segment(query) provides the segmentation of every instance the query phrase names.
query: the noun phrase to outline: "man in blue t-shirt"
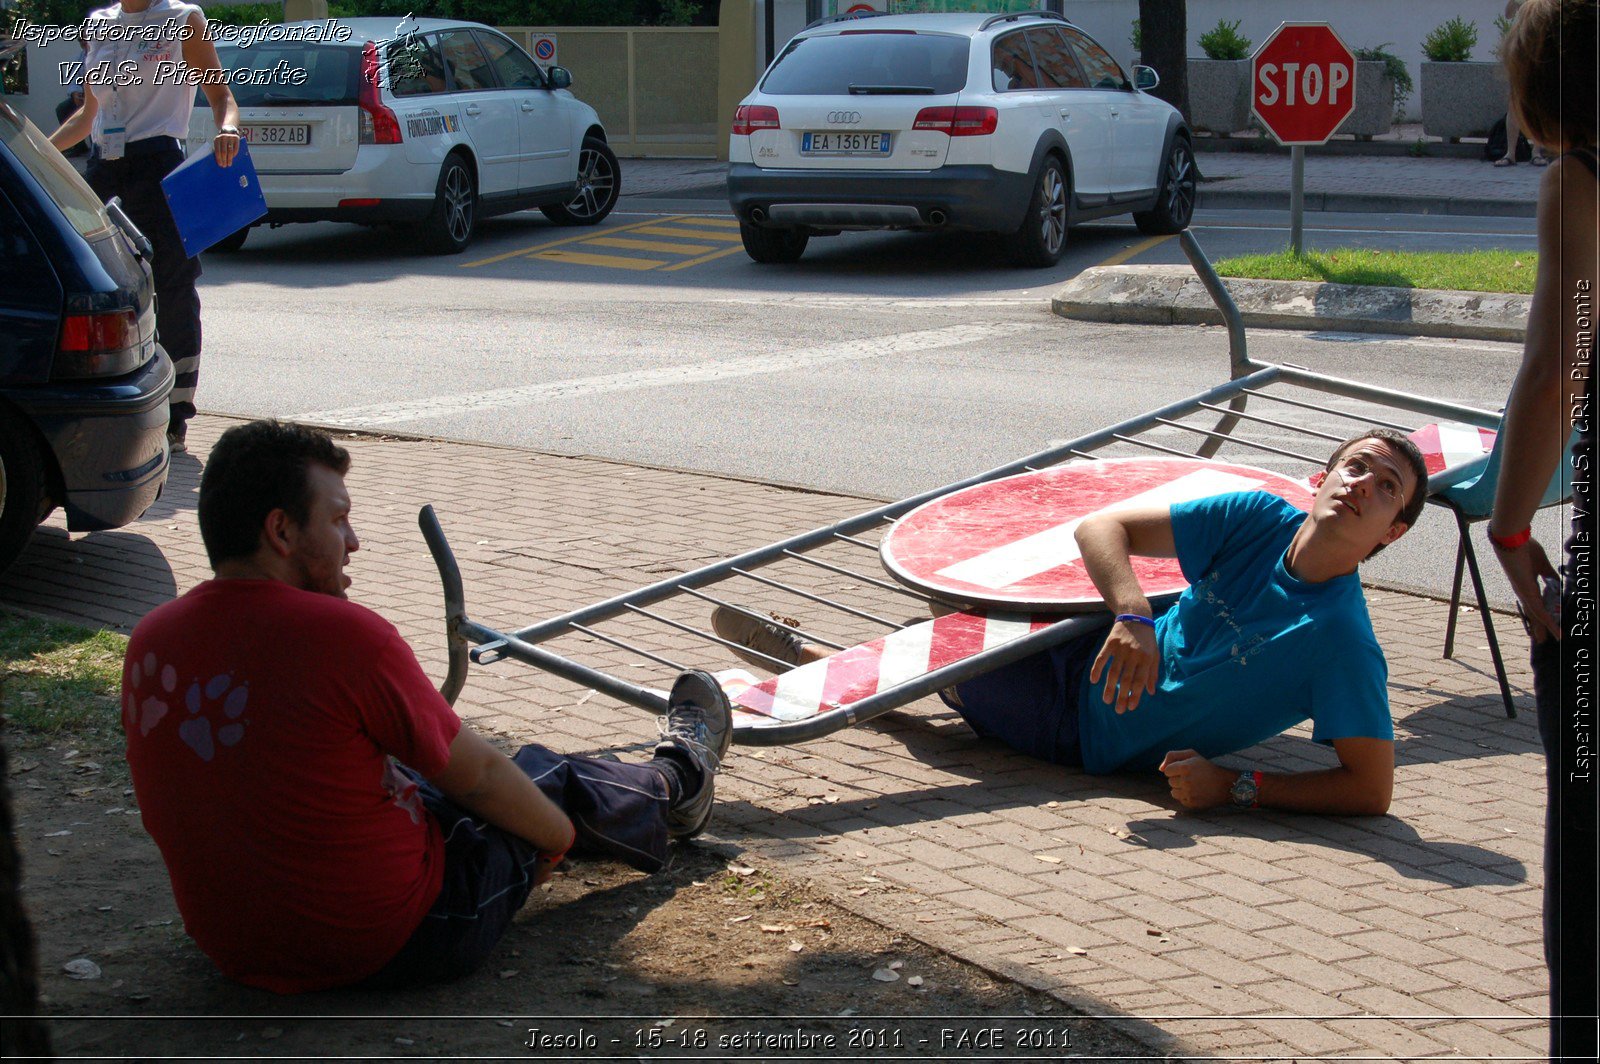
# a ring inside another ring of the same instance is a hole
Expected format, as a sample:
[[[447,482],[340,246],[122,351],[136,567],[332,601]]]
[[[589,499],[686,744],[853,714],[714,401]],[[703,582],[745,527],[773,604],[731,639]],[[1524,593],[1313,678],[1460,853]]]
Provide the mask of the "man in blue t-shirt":
[[[1198,810],[1228,803],[1325,813],[1378,814],[1387,811],[1393,786],[1393,732],[1386,690],[1387,668],[1368,615],[1356,568],[1413,525],[1424,503],[1427,471],[1415,444],[1396,432],[1379,429],[1338,446],[1308,514],[1266,492],[1235,493],[1162,507],[1113,511],[1083,521],[1076,536],[1087,570],[1116,619],[1107,635],[1098,631],[970,680],[943,694],[976,731],[1034,756],[1100,773],[1158,769],[1166,775],[1174,798]],[[1310,718],[1315,741],[1333,745],[1340,767],[1296,773],[1233,772],[1209,759],[1254,745]],[[724,639],[797,666],[826,653],[754,618],[719,607],[712,622]],[[1133,574],[1132,556],[1176,557],[1190,586],[1158,619]]]

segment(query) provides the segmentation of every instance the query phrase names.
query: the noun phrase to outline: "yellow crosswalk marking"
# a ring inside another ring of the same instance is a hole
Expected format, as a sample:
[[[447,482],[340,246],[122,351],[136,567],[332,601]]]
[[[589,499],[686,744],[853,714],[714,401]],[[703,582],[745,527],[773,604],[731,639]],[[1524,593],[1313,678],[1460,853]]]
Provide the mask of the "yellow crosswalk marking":
[[[648,270],[668,265],[666,260],[642,259],[611,255],[593,254],[569,250],[564,248],[557,248],[539,252],[532,256],[541,260],[634,270]]]
[[[663,272],[678,270],[697,265],[730,255],[743,250],[742,245],[716,250],[706,255],[665,266]]]
[[[460,264],[459,268],[470,268],[494,264],[509,259],[528,255],[559,246],[591,239],[595,235],[591,232],[567,237],[502,253],[486,258]],[[657,220],[652,220],[605,229],[606,233],[614,233],[634,231],[652,224]]]
[[[596,237],[585,242],[584,246],[594,245],[638,250],[696,255],[716,250],[714,246],[709,245],[633,239],[624,237]]]
[[[740,224],[737,219],[714,218],[695,216],[683,216],[679,218],[669,220],[674,222],[722,228],[738,228]]]
[[[736,233],[724,233],[692,229],[675,226],[657,224],[639,227],[631,231],[638,233],[659,236],[672,236],[725,241],[740,241],[741,237]]]

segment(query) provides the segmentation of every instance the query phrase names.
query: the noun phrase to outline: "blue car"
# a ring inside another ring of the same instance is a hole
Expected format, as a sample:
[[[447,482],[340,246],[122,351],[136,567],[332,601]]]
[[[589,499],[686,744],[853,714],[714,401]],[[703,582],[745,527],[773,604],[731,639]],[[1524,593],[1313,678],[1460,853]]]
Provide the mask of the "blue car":
[[[145,239],[115,210],[108,210],[66,160],[31,123],[0,100],[0,571],[23,550],[35,527],[57,506],[63,507],[70,531],[110,529],[136,520],[160,496],[170,466],[165,434],[174,370],[156,341],[152,275],[140,247]]]

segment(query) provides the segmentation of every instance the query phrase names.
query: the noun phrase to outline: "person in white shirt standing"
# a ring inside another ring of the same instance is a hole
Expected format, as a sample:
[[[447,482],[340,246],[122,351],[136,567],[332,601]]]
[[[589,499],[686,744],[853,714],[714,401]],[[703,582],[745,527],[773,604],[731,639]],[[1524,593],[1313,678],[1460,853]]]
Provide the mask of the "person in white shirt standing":
[[[158,338],[174,363],[177,376],[170,400],[168,443],[173,452],[185,451],[186,423],[193,416],[201,346],[200,304],[196,286],[201,264],[186,254],[159,182],[185,159],[184,143],[195,98],[191,71],[220,71],[216,48],[206,35],[207,20],[200,7],[175,0],[126,0],[90,14],[81,28],[87,42],[85,88],[82,106],[62,123],[50,140],[62,151],[90,137],[95,149],[86,177],[103,200],[120,197],[124,211],[152,242]],[[212,148],[220,166],[230,166],[239,149],[238,108],[222,78],[208,78],[200,84],[219,128]]]

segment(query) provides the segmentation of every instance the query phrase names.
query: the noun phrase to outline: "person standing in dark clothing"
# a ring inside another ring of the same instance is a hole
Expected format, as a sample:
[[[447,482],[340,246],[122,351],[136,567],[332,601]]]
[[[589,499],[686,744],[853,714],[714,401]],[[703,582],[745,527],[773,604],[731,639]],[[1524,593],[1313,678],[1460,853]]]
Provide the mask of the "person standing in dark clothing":
[[[1595,70],[1597,7],[1595,0],[1528,0],[1520,9],[1502,49],[1510,90],[1510,108],[1527,137],[1556,156],[1541,182],[1537,212],[1538,266],[1522,361],[1507,404],[1502,428],[1504,454],[1488,534],[1518,601],[1531,637],[1539,731],[1546,755],[1545,951],[1550,977],[1552,1058],[1595,1059],[1597,993],[1595,961],[1597,934],[1594,870],[1597,826],[1597,784],[1589,760],[1593,716],[1577,702],[1592,697],[1592,656],[1593,573],[1593,326],[1596,285],[1600,283],[1600,184],[1597,180]],[[1565,584],[1532,534],[1531,521],[1539,501],[1563,462],[1569,463],[1574,499]],[[1574,428],[1579,437],[1570,457],[1563,450]]]
[[[184,144],[194,103],[194,85],[187,73],[221,71],[215,46],[206,36],[207,21],[200,7],[173,0],[126,0],[91,14],[81,27],[87,41],[83,103],[50,138],[63,151],[90,137],[94,148],[87,175],[88,184],[106,201],[118,196],[127,215],[152,242],[158,339],[174,363],[177,378],[170,399],[168,443],[173,452],[185,451],[187,421],[194,416],[201,347],[201,311],[196,285],[201,263],[187,254],[161,188],[160,180],[185,160]],[[205,79],[201,85],[219,128],[212,147],[219,165],[230,166],[239,149],[238,108],[222,79]]]

